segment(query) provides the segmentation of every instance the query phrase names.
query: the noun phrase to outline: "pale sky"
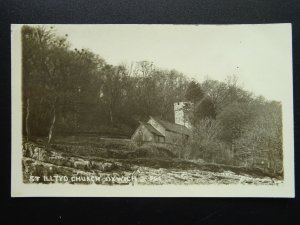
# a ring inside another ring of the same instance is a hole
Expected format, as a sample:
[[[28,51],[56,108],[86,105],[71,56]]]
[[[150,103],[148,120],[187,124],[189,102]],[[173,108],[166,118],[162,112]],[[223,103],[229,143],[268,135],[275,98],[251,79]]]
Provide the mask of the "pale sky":
[[[270,100],[282,100],[282,95],[290,86],[292,71],[291,28],[289,24],[271,25],[150,25],[54,25],[57,32],[62,35],[67,34],[73,49],[87,48],[104,58],[108,64],[115,65],[145,60],[153,62],[158,67],[164,69],[174,69],[201,82],[208,76],[212,79],[223,81],[230,75],[236,75],[243,88],[252,92],[256,95],[262,95]]]

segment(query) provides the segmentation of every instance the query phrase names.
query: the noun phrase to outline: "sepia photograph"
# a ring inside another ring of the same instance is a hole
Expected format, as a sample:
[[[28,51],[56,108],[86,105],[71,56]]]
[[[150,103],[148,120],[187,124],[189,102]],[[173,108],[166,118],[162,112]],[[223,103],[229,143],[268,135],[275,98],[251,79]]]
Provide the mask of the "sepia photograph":
[[[294,197],[293,87],[292,78],[292,53],[291,24],[215,25],[116,25],[19,24],[11,26],[12,76],[12,196],[153,196],[246,197]]]

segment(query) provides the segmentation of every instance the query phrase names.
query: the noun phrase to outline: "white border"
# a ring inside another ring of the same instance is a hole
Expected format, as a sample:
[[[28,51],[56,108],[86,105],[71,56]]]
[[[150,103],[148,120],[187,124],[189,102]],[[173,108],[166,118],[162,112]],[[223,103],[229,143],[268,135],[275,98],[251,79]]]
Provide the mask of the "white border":
[[[21,24],[13,24],[11,27],[11,59],[12,63],[11,70],[11,106],[12,126],[11,133],[12,137],[11,150],[11,196],[14,197],[280,197],[295,198],[294,181],[294,142],[293,119],[293,85],[292,76],[293,72],[292,67],[292,45],[291,24],[278,24],[260,25],[263,26],[283,26],[283,31],[289,30],[290,44],[290,60],[289,71],[286,71],[286,75],[285,92],[281,94],[285,97],[282,102],[283,114],[283,138],[284,160],[284,182],[277,186],[232,185],[153,185],[117,186],[95,185],[50,184],[24,184],[22,177],[22,136],[21,131],[22,121],[21,112],[22,112],[21,93]],[[234,25],[237,26],[254,26],[252,25]]]

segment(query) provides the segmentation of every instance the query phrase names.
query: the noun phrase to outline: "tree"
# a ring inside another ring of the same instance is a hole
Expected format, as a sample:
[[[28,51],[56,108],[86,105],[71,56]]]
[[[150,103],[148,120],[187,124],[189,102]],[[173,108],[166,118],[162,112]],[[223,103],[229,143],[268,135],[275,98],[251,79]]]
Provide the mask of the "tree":
[[[229,105],[217,116],[217,120],[220,121],[221,127],[221,132],[220,136],[221,140],[228,144],[229,145],[231,150],[232,158],[234,158],[237,152],[236,143],[237,141],[242,135],[246,131],[245,127],[249,124],[252,123],[255,118],[255,110],[250,104],[234,102],[230,105]]]
[[[100,108],[100,96],[101,88],[104,83],[104,75],[102,70],[106,64],[104,60],[99,56],[95,54],[87,49],[82,49],[80,50],[76,49],[73,51],[71,51],[72,57],[71,61],[72,65],[70,69],[72,74],[72,78],[67,85],[73,88],[74,92],[70,92],[69,102],[72,102],[72,107],[65,107],[66,116],[70,115],[74,115],[74,119],[72,127],[77,131],[87,130],[91,129],[96,120],[101,114],[99,110]]]
[[[123,98],[127,95],[126,88],[126,83],[127,77],[126,73],[125,68],[120,66],[118,67],[114,67],[110,65],[106,65],[103,69],[104,77],[104,83],[101,90],[102,95],[101,98],[108,110],[108,111],[110,122],[113,126],[116,113],[118,109],[118,108],[122,102]]]
[[[201,100],[204,96],[204,94],[201,88],[201,85],[198,83],[194,81],[191,81],[188,86],[186,92],[185,96],[186,100],[190,101],[194,103]]]
[[[153,79],[156,81],[157,90],[155,94],[157,95],[157,101],[159,116],[164,119],[170,121],[174,122],[174,103],[179,102],[184,100],[184,95],[186,88],[188,82],[184,76],[180,73],[174,70],[169,71],[167,70],[158,70],[154,75]]]
[[[216,112],[215,107],[211,99],[207,96],[205,96],[205,97],[196,103],[194,107],[194,119],[196,120],[200,120],[206,118],[210,118],[215,119],[216,117]]]
[[[23,49],[22,54],[23,64],[23,101],[27,106],[24,114],[27,137],[31,134],[30,130],[34,131],[33,133],[37,135],[44,134],[48,129],[48,145],[51,142],[56,125],[61,119],[70,118],[70,115],[75,111],[75,117],[71,123],[77,123],[78,114],[77,110],[79,101],[89,88],[89,83],[91,80],[91,76],[100,64],[101,60],[96,57],[92,53],[85,50],[79,51],[75,50],[74,52],[69,49],[69,44],[66,39],[67,35],[63,37],[55,35],[53,28],[23,26],[22,31],[22,41]]]
[[[27,102],[26,119],[26,132],[28,137],[31,135],[29,122],[32,108],[41,106],[49,112],[43,113],[37,113],[36,109],[32,116],[39,116],[39,114],[46,116],[47,117],[53,110],[53,119],[49,131],[49,142],[51,140],[55,118],[56,111],[55,109],[59,93],[57,90],[60,85],[60,78],[57,74],[64,68],[60,64],[59,56],[64,57],[64,50],[68,48],[68,44],[64,37],[56,37],[52,30],[48,30],[43,27],[39,27],[35,28],[27,26],[23,26],[22,31],[22,44],[23,48],[22,52],[23,68],[23,98],[24,96],[23,102]],[[35,122],[39,124],[38,118]]]
[[[209,98],[213,105],[214,105],[215,113],[218,114],[220,113],[226,104],[227,88],[227,87],[226,83],[214,80],[213,80],[208,79],[204,81],[201,86],[203,91]]]
[[[204,118],[204,119],[197,121],[197,122],[193,128],[193,130],[191,140],[189,144],[190,151],[190,155],[193,157],[199,157],[205,160],[211,161],[210,160],[214,161],[218,158],[219,154],[218,150],[219,150],[218,144],[219,144],[218,138],[220,131],[220,122],[209,118]]]
[[[283,161],[282,148],[282,123],[281,104],[275,101],[269,102],[270,101],[260,102],[259,99],[256,103],[255,120],[251,123],[247,124],[245,128],[246,130],[237,141],[237,146],[243,154],[241,155],[243,156],[242,161],[247,163],[250,167],[256,166],[256,163],[261,164],[262,167],[264,163],[266,163],[265,167],[269,169],[270,172],[277,173],[283,173],[282,159]]]

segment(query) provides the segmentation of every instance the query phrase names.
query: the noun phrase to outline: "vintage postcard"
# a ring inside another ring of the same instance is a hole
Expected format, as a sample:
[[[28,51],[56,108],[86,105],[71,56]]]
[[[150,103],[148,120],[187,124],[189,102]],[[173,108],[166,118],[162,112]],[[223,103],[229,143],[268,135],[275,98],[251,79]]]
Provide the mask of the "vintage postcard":
[[[291,24],[225,25],[88,25],[17,24],[11,26],[12,80],[12,157],[11,196],[16,197],[37,197],[41,196],[58,197],[70,196],[81,197],[87,196],[98,197],[186,197],[294,197],[294,158],[292,52]]]

